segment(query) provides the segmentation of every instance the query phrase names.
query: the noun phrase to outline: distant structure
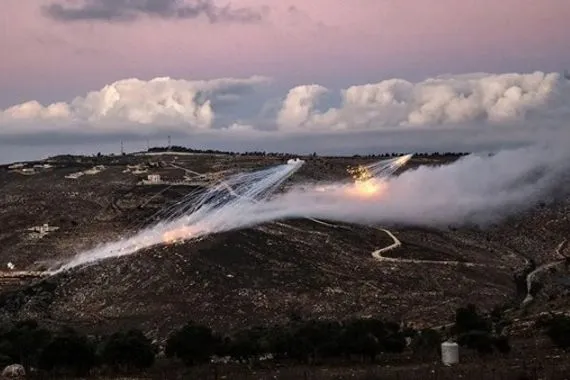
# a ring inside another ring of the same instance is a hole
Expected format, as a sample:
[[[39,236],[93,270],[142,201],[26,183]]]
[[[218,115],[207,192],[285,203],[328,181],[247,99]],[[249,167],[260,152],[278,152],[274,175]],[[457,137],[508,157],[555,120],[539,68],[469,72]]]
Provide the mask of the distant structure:
[[[77,172],[75,173],[69,174],[64,177],[67,179],[77,179],[85,174],[82,172]]]
[[[124,155],[124,145],[123,140],[121,140],[120,151],[121,155]]]
[[[40,226],[31,227],[29,230],[33,232],[36,232],[41,234],[45,234],[59,229],[58,227],[53,227],[48,225],[50,224],[46,223]]]
[[[565,79],[570,81],[570,72],[567,68],[564,72],[564,77]]]
[[[106,169],[107,168],[103,165],[97,165],[92,168],[85,171],[83,173],[87,175],[93,175],[97,174]]]
[[[20,171],[21,174],[27,175],[31,175],[36,174],[36,170],[33,168],[22,168]]]
[[[158,174],[150,174],[147,176],[147,180],[146,183],[151,184],[158,184],[162,182],[161,180],[161,176]]]
[[[46,223],[40,226],[36,226],[29,228],[28,229],[30,238],[39,239],[40,239],[52,232],[59,230],[59,227],[54,226],[50,226],[50,225]]]
[[[167,150],[170,151],[172,146],[171,143],[171,137],[172,136],[168,135],[168,143]]]

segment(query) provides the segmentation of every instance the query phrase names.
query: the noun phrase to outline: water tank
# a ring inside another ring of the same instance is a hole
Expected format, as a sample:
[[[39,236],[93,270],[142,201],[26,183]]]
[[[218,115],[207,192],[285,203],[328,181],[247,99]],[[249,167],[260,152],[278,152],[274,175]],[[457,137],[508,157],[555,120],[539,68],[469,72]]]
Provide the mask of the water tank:
[[[459,363],[459,347],[457,343],[453,342],[443,342],[441,346],[442,359],[442,363],[447,366]]]

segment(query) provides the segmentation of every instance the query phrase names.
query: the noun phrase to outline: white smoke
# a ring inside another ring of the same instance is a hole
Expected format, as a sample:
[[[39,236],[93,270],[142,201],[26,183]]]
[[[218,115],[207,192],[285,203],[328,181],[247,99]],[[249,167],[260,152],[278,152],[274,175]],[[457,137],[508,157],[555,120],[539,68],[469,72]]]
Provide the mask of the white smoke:
[[[350,181],[327,184],[304,184],[289,188],[286,192],[272,198],[263,197],[256,201],[258,195],[263,194],[297,170],[303,162],[298,160],[290,160],[287,165],[246,176],[235,176],[234,180],[245,192],[231,190],[234,186],[225,182],[219,187],[208,190],[206,200],[211,194],[218,194],[219,189],[226,188],[236,196],[230,200],[214,195],[214,203],[200,203],[185,214],[167,212],[175,217],[142,232],[129,239],[109,244],[82,253],[57,266],[59,271],[113,257],[132,254],[141,249],[161,243],[166,233],[187,239],[192,239],[226,231],[245,228],[277,220],[296,218],[312,218],[361,224],[392,225],[419,225],[434,227],[456,226],[475,223],[483,225],[531,208],[539,201],[548,200],[552,194],[567,196],[570,192],[567,186],[570,170],[570,153],[564,142],[544,142],[531,147],[502,151],[494,155],[470,155],[451,164],[411,169],[396,177],[383,177],[379,191],[365,194],[346,190],[353,189]],[[397,161],[383,165],[388,172],[398,167]]]
[[[537,202],[548,200],[553,196],[567,196],[570,192],[566,185],[570,176],[570,152],[558,145],[542,144],[530,147],[502,151],[494,155],[470,155],[451,164],[432,167],[424,166],[410,170],[385,182],[385,190],[378,196],[368,197],[348,196],[341,191],[315,191],[316,186],[299,186],[269,201],[250,206],[248,210],[225,210],[225,230],[243,228],[275,220],[306,217],[353,223],[392,225],[421,225],[431,227],[445,227],[452,225],[478,224],[483,226],[535,206]],[[333,188],[340,184],[334,184],[328,187]]]

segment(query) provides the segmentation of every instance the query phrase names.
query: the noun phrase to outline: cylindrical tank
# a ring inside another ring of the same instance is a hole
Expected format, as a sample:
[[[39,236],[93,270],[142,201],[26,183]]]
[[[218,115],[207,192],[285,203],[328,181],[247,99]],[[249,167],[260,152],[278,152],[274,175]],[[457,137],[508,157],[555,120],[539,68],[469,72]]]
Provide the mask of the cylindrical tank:
[[[442,362],[444,365],[448,366],[459,363],[459,347],[457,343],[453,342],[443,342],[441,346]]]

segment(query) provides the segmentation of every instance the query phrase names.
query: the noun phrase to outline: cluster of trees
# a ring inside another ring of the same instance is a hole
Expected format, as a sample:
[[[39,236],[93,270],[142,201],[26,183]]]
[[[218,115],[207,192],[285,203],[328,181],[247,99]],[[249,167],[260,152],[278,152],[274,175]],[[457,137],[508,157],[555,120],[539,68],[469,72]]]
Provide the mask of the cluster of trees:
[[[205,363],[215,356],[228,358],[242,362],[254,360],[268,356],[278,360],[291,360],[301,363],[317,363],[325,360],[342,358],[346,360],[374,360],[380,353],[402,353],[409,345],[416,353],[427,354],[437,354],[441,338],[437,331],[429,329],[419,331],[401,326],[400,324],[371,318],[372,319],[354,319],[342,322],[330,320],[293,320],[286,324],[267,327],[255,327],[239,331],[230,336],[218,335],[207,327],[190,323],[174,333],[168,338],[165,351],[167,357],[175,357],[181,360],[187,365]]]
[[[301,363],[318,363],[342,360],[373,361],[380,355],[406,352],[422,360],[433,360],[439,355],[441,342],[446,338],[454,337],[459,345],[485,355],[495,352],[506,354],[511,350],[508,338],[504,333],[508,323],[499,308],[488,314],[481,314],[473,304],[456,310],[453,326],[449,328],[418,330],[399,323],[373,318],[350,319],[345,321],[325,320],[305,320],[293,314],[288,322],[280,325],[253,327],[237,331],[229,335],[219,334],[208,327],[191,322],[170,334],[163,349],[166,357],[178,359],[188,366],[210,362],[214,358],[244,362],[256,361],[262,358]],[[59,375],[81,376],[90,373],[97,367],[100,372],[123,373],[137,372],[152,367],[160,349],[139,330],[122,331],[108,336],[88,336],[67,327],[55,332],[40,327],[36,321],[22,321],[0,329],[0,364],[6,365],[14,363]],[[558,346],[565,349],[570,348],[570,318],[561,314],[539,320],[537,325]]]
[[[164,152],[169,151],[173,152],[190,153],[215,154],[241,155],[248,156],[261,156],[282,157],[286,158],[296,156],[290,153],[255,151],[241,153],[208,149],[206,150],[189,148],[181,146],[173,146],[169,147],[152,147],[148,149],[148,152]],[[470,153],[464,152],[436,152],[434,153],[416,153],[415,157],[455,157],[468,155]],[[406,153],[383,153],[384,154],[353,155],[352,158],[388,158],[401,156]],[[316,152],[310,155],[313,157],[318,157]]]
[[[106,368],[115,373],[128,372],[151,367],[154,363],[156,350],[151,341],[140,330],[132,330],[116,333],[109,336],[88,336],[70,328],[64,328],[55,333],[39,326],[35,320],[19,321],[10,327],[3,327],[0,332],[0,364],[7,365],[14,363],[22,364],[27,370],[31,368],[60,375],[84,376],[96,367]]]
[[[452,331],[453,335],[457,337],[457,342],[460,346],[475,350],[480,354],[484,355],[493,353],[496,350],[501,353],[509,353],[511,349],[508,337],[503,334],[504,330],[508,323],[503,317],[501,308],[494,309],[489,315],[480,314],[474,305],[470,304],[456,310],[455,317],[455,322]]]
[[[209,149],[196,149],[180,146],[173,146],[169,147],[154,147],[148,148],[147,152],[151,153],[170,152],[190,153],[211,154],[237,155],[252,156],[261,156],[284,157],[293,157],[294,155],[290,153],[271,152],[261,151],[252,151],[240,153],[231,151],[224,151]]]
[[[207,327],[190,323],[172,334],[168,339],[165,352],[167,356],[180,358],[187,366],[208,361],[213,356],[228,357],[238,361],[247,361],[270,355],[275,359],[285,359],[297,361],[301,363],[313,363],[331,359],[350,359],[374,361],[377,356],[384,353],[400,354],[406,350],[425,360],[439,355],[440,346],[444,338],[455,337],[459,345],[485,355],[495,352],[507,354],[511,349],[508,337],[503,332],[508,323],[503,317],[502,310],[498,308],[488,315],[480,314],[473,304],[456,310],[453,327],[443,335],[441,331],[433,329],[418,330],[393,322],[372,318],[347,320],[342,322],[330,320],[302,320],[294,317],[288,324],[268,327],[257,327],[239,331],[231,336],[220,336]],[[568,326],[570,339],[570,319]]]
[[[558,315],[548,315],[538,320],[536,325],[544,331],[544,332],[556,346],[565,350],[570,349],[570,317],[565,315],[560,314]]]

